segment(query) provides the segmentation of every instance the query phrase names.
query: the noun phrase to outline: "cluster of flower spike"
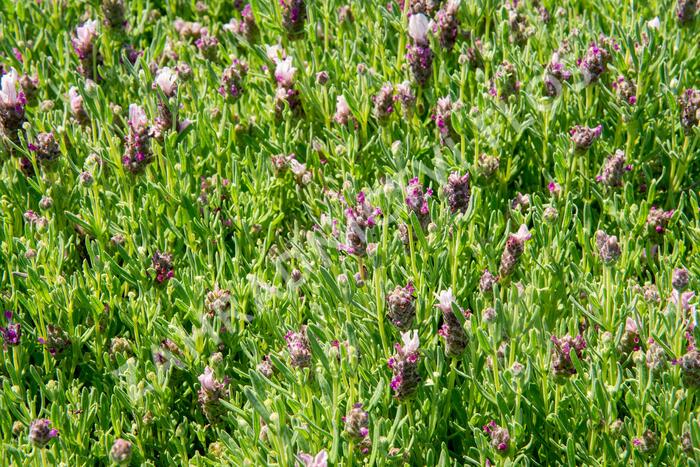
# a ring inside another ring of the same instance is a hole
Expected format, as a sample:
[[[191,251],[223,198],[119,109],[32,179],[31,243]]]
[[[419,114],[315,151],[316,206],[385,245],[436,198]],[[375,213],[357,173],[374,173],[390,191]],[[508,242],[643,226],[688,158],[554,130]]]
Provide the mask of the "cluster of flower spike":
[[[419,350],[420,341],[416,330],[402,333],[402,344],[395,344],[396,354],[388,360],[388,366],[392,371],[393,375],[390,386],[394,392],[394,397],[398,400],[402,401],[407,399],[414,395],[421,380],[418,370]]]

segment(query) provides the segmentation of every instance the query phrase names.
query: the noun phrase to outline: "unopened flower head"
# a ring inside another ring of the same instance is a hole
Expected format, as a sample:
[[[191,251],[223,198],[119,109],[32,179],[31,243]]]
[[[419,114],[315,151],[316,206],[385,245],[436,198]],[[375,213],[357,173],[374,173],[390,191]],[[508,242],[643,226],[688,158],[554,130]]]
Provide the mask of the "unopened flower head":
[[[582,152],[587,151],[602,134],[603,128],[601,124],[593,128],[580,125],[575,125],[570,131],[571,140],[574,144],[576,151]]]
[[[646,224],[649,234],[653,237],[657,237],[663,234],[667,228],[668,224],[674,213],[674,210],[665,211],[654,206],[652,206],[647,217]]]
[[[303,325],[298,332],[289,331],[285,336],[285,339],[287,343],[287,348],[290,358],[291,365],[296,368],[303,368],[310,367],[311,363],[311,350],[307,335],[307,329],[305,325]]]
[[[61,151],[53,133],[47,132],[38,134],[34,143],[28,143],[28,149],[34,153],[36,161],[40,165],[45,167],[49,166],[59,158]]]
[[[676,6],[675,11],[675,15],[679,24],[684,25],[688,24],[695,18],[698,8],[698,4],[697,0],[678,0]]]
[[[29,431],[29,439],[30,443],[39,448],[43,448],[54,438],[58,437],[58,430],[51,428],[51,421],[47,419],[36,419],[31,423]]]
[[[510,435],[507,428],[498,426],[493,420],[483,427],[484,432],[488,434],[490,438],[492,447],[498,452],[502,454],[508,451],[510,440]]]
[[[49,324],[47,327],[47,333],[46,337],[39,337],[38,342],[44,346],[51,356],[57,359],[62,357],[65,351],[70,347],[72,343],[67,333],[60,327],[55,325]]]
[[[404,287],[397,286],[392,293],[387,296],[387,317],[399,330],[404,331],[408,330],[412,325],[415,319],[415,304],[414,287],[410,282]]]
[[[482,293],[492,292],[494,284],[496,284],[498,280],[498,277],[493,275],[488,269],[485,269],[481,276],[479,286]]]
[[[282,27],[286,30],[288,38],[291,40],[300,39],[303,35],[303,30],[305,21],[307,17],[307,9],[305,0],[279,0],[282,11]]]
[[[625,172],[631,170],[630,166],[626,164],[626,158],[625,154],[622,150],[618,150],[606,159],[600,174],[596,178],[596,180],[605,186],[610,187],[618,187],[622,185],[622,179]]]
[[[470,176],[468,172],[462,175],[457,172],[452,172],[448,177],[447,183],[443,189],[443,191],[447,199],[450,210],[453,213],[460,213],[464,214],[468,209],[471,195],[470,182]]]
[[[219,45],[219,40],[214,36],[206,33],[201,35],[195,42],[195,45],[203,57],[210,61],[215,61],[217,57],[217,53]]]
[[[566,377],[576,374],[576,370],[571,358],[571,351],[574,351],[580,361],[583,357],[583,351],[586,347],[586,343],[583,336],[579,335],[572,337],[568,334],[561,338],[554,336],[551,337],[553,345],[551,353],[551,370],[555,378]]]
[[[125,15],[125,7],[124,0],[102,0],[101,8],[103,16],[103,24],[108,28],[114,30],[123,30],[126,24]]]
[[[85,125],[89,122],[89,118],[84,106],[84,101],[82,96],[76,87],[71,87],[68,93],[69,101],[71,112],[76,121],[81,125]]]
[[[503,61],[498,67],[490,83],[489,94],[503,101],[508,100],[509,97],[517,95],[521,86],[515,67],[509,61]]]
[[[460,0],[448,0],[444,6],[436,14],[433,28],[437,35],[440,46],[447,51],[451,51],[454,46],[459,32],[459,22],[457,15],[460,4]]]
[[[700,119],[700,90],[692,89],[688,89],[679,96],[678,102],[681,109],[681,116],[680,118],[682,127],[686,133],[690,133],[693,127],[698,126]]]
[[[373,105],[374,103],[373,113],[376,119],[381,123],[385,123],[394,111],[393,86],[391,83],[385,83],[377,94],[372,97]]]
[[[516,0],[506,2],[506,7],[508,11],[508,19],[509,39],[510,43],[517,45],[521,45],[525,44],[530,36],[534,34],[534,28],[530,25],[526,15],[524,13],[521,3],[517,0]]]
[[[683,268],[677,268],[673,270],[672,279],[672,285],[675,290],[682,292],[688,287],[689,281],[689,273],[687,269]]]
[[[152,258],[152,267],[155,272],[155,279],[156,283],[161,284],[173,278],[174,276],[174,270],[172,254],[165,252],[156,251]]]
[[[615,262],[621,254],[620,247],[616,236],[610,236],[601,230],[598,230],[595,235],[595,240],[599,255],[603,262],[607,264]]]
[[[637,324],[633,319],[628,317],[619,343],[617,349],[619,353],[626,357],[627,356],[634,351],[640,350],[640,341],[639,330]]]
[[[13,313],[8,310],[4,314],[7,324],[5,327],[0,327],[0,336],[2,339],[4,349],[8,346],[16,346],[20,344],[21,338],[21,327],[19,323],[12,323]]]
[[[414,213],[423,229],[426,229],[430,221],[430,213],[427,200],[432,194],[432,190],[429,188],[425,189],[417,177],[410,180],[408,185],[406,188],[406,196],[405,201],[410,213]]]
[[[118,438],[113,444],[110,450],[110,458],[115,464],[120,465],[128,465],[131,459],[132,455],[132,443],[124,439]]]
[[[336,111],[334,115],[333,120],[340,125],[345,126],[350,122],[354,121],[351,110],[344,95],[340,94],[336,99]]]
[[[449,96],[446,96],[438,99],[433,118],[439,131],[441,144],[446,144],[450,139],[455,140],[457,139],[457,135],[453,128],[451,121],[452,114],[462,108],[461,101],[453,102]]]
[[[416,103],[416,96],[412,88],[410,81],[404,81],[396,86],[396,92],[394,96],[394,100],[400,103],[402,111],[405,117],[410,117],[413,113]]]
[[[223,29],[232,32],[232,33],[241,37],[251,43],[255,42],[259,36],[259,29],[254,16],[252,8],[250,4],[246,4],[244,8],[240,12],[241,20],[233,19],[227,24],[223,26]]]
[[[224,98],[234,101],[240,98],[244,91],[244,81],[248,72],[248,65],[238,59],[234,59],[231,65],[224,70],[221,79],[221,84],[218,91]]]
[[[579,61],[579,68],[584,78],[585,84],[590,84],[595,82],[599,79],[601,75],[607,71],[608,64],[611,62],[612,58],[611,53],[603,46],[608,44],[601,44],[591,43],[584,57]]]
[[[637,92],[636,85],[634,81],[622,75],[621,75],[611,84],[614,90],[618,97],[624,102],[629,105],[635,105],[637,102],[637,98],[636,94]]]

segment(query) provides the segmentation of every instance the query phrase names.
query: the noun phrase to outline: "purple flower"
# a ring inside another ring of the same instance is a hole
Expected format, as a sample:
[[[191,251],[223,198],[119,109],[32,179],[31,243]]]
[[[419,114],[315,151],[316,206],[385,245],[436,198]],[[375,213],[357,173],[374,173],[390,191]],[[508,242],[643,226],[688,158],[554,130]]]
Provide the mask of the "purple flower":
[[[220,417],[224,412],[224,408],[220,405],[220,400],[228,397],[229,394],[226,388],[227,380],[221,382],[215,378],[213,371],[210,367],[206,367],[202,375],[198,377],[201,387],[198,393],[198,401],[203,411],[209,422],[213,424],[219,421]]]
[[[325,450],[322,450],[314,456],[302,452],[296,455],[302,463],[304,467],[327,467],[327,454]]]
[[[404,331],[408,330],[411,326],[415,319],[415,304],[414,287],[410,281],[405,287],[401,287],[397,286],[392,293],[387,296],[387,317],[399,330]]]
[[[174,277],[173,259],[172,254],[158,251],[156,251],[152,258],[152,267],[155,271],[155,279],[158,284],[161,284],[169,280]]]
[[[468,210],[471,195],[470,188],[470,176],[468,172],[461,176],[458,172],[453,172],[449,175],[446,186],[442,189],[447,198],[448,204],[452,213],[460,213],[464,214]]]
[[[617,150],[614,154],[609,156],[604,163],[601,173],[596,178],[597,181],[608,187],[617,187],[622,185],[622,178],[625,172],[631,170],[631,166],[626,165],[626,157],[623,151]]]
[[[581,152],[587,151],[602,134],[603,128],[601,124],[593,128],[580,125],[575,125],[570,131],[571,139],[575,146],[576,151]]]
[[[122,158],[123,167],[133,174],[141,173],[145,168],[149,164],[153,161],[153,157],[150,147],[151,132],[145,112],[141,106],[132,103],[129,107],[129,118],[128,122],[129,130],[125,140],[125,152]]]
[[[36,419],[31,423],[29,431],[29,439],[30,443],[40,448],[44,447],[54,438],[58,437],[58,430],[51,428],[51,421],[47,419]]]
[[[120,438],[116,439],[110,450],[110,459],[115,463],[119,465],[128,465],[131,459],[132,455],[132,443]]]
[[[221,84],[218,91],[223,97],[233,102],[240,98],[244,90],[244,86],[243,83],[247,75],[248,69],[248,65],[234,58],[231,65],[224,70],[221,79]]]
[[[687,135],[691,132],[692,128],[698,125],[700,121],[700,90],[688,89],[682,93],[678,100],[679,105],[681,108],[681,124]]]
[[[430,221],[430,213],[427,200],[432,194],[432,190],[429,188],[425,190],[417,177],[410,180],[406,190],[406,196],[405,201],[410,213],[411,212],[415,214],[422,228],[425,229]]]
[[[595,240],[599,255],[603,262],[607,264],[611,264],[617,260],[621,254],[621,251],[616,236],[609,236],[603,230],[598,230],[595,235]]]
[[[524,252],[525,242],[531,238],[531,235],[526,225],[523,224],[515,234],[510,234],[507,238],[505,247],[501,257],[501,263],[499,271],[500,277],[506,277],[512,274],[522,253]]]
[[[385,123],[394,111],[393,102],[394,102],[393,95],[393,84],[389,83],[383,85],[379,92],[371,98],[374,104],[373,113],[375,117],[381,124]]]
[[[303,368],[310,367],[311,363],[311,350],[307,335],[307,328],[304,324],[297,333],[290,331],[284,336],[287,343],[287,349],[290,356],[291,366],[298,368]]]
[[[571,72],[566,69],[563,63],[560,62],[558,53],[554,53],[549,64],[546,66],[544,82],[546,94],[550,97],[555,97],[561,94],[561,90],[564,81],[568,81],[572,76]]]
[[[457,39],[459,31],[459,21],[457,17],[458,9],[459,11],[460,0],[448,0],[444,7],[436,13],[433,29],[437,34],[439,43],[441,47],[448,51],[452,50]]]
[[[491,442],[492,447],[500,453],[504,453],[509,450],[510,437],[508,429],[504,427],[498,426],[493,420],[483,427],[484,432],[489,435]]]
[[[282,26],[287,32],[288,38],[291,40],[295,40],[301,38],[303,34],[304,23],[307,17],[307,12],[305,0],[279,0],[282,11]]]
[[[681,25],[685,25],[691,22],[694,18],[696,14],[698,7],[697,0],[678,0],[675,11],[677,20]]]
[[[76,29],[72,39],[73,48],[79,60],[79,65],[78,70],[86,79],[97,79],[93,72],[93,64],[101,64],[102,60],[99,54],[96,54],[95,47],[95,41],[98,35],[97,28],[98,24],[97,20],[88,20]]]
[[[445,339],[445,351],[447,356],[452,357],[457,357],[462,354],[468,345],[469,339],[460,322],[456,317],[452,305],[456,305],[454,296],[451,288],[437,294],[438,302],[435,306],[442,312],[443,318],[443,324],[438,332],[439,335]],[[467,318],[469,313],[462,312]]]
[[[5,135],[12,141],[19,145],[19,133],[25,120],[25,109],[26,99],[19,85],[19,75],[13,67],[8,74],[3,75],[0,81],[1,85],[0,90],[0,127]]]
[[[407,399],[414,395],[421,380],[418,370],[419,348],[420,343],[417,330],[402,333],[402,339],[403,345],[397,344],[395,346],[397,353],[388,360],[388,366],[393,371],[393,376],[390,385],[394,392],[394,396],[397,400],[402,401]]]
[[[19,323],[12,323],[13,312],[6,310],[4,314],[5,317],[8,322],[7,327],[0,327],[0,334],[3,339],[4,346],[15,346],[19,345],[21,338],[21,328]]]
[[[449,96],[438,99],[433,119],[435,122],[440,135],[440,143],[445,144],[452,139],[457,139],[457,135],[451,124],[451,117],[453,113],[458,111],[463,107],[460,101],[453,103]]]
[[[364,192],[360,192],[357,197],[357,202],[355,206],[350,206],[345,210],[346,222],[346,243],[339,245],[340,249],[359,257],[366,255],[367,249],[367,230],[376,226],[376,218],[382,215],[381,209],[372,207],[366,199]]]
[[[553,344],[551,355],[551,370],[555,378],[567,377],[576,374],[576,370],[571,359],[570,353],[573,349],[579,359],[583,359],[583,351],[586,347],[586,343],[583,336],[579,335],[572,337],[568,334],[561,338],[554,336],[550,337]]]

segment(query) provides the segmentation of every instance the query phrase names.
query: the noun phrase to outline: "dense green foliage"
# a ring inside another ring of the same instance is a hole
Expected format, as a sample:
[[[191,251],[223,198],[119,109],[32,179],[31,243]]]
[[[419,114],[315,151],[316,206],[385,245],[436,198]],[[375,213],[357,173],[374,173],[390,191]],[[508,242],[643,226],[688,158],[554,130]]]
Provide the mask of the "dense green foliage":
[[[0,3],[0,60],[5,75],[0,96],[0,306],[7,311],[0,319],[0,464],[5,465],[225,465],[326,465],[374,465],[695,465],[700,453],[700,353],[695,351],[695,291],[698,286],[700,90],[700,25],[692,2],[585,0],[554,2],[488,0],[385,2],[324,0],[226,1],[5,0]]]

